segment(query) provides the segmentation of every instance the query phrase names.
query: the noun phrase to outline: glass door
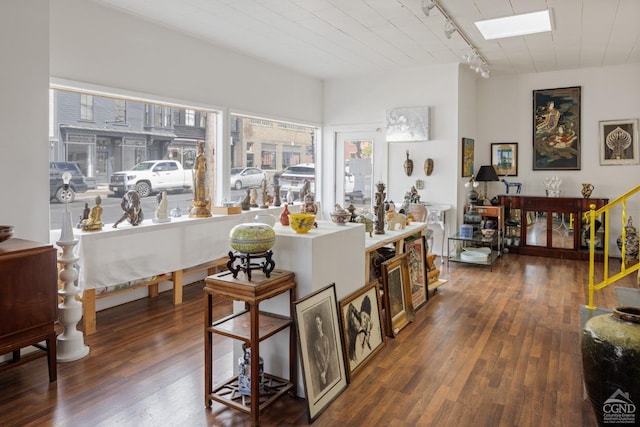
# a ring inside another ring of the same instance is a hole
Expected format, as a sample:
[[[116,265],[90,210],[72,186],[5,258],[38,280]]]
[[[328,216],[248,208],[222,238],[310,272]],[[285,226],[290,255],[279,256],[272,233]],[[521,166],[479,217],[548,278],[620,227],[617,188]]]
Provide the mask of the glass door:
[[[353,204],[357,208],[371,210],[371,206],[374,188],[373,183],[373,151],[376,136],[376,132],[338,132],[336,142],[336,165],[342,165],[342,167],[336,167],[336,202],[345,205]]]

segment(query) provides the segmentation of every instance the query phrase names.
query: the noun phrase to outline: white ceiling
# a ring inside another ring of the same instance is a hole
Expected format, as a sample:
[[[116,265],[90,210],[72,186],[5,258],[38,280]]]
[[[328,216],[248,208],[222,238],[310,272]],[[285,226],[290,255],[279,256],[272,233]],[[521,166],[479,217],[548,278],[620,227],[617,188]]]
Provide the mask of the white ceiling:
[[[402,68],[464,61],[462,56],[470,50],[458,33],[447,39],[444,34],[445,17],[435,8],[428,17],[423,13],[421,0],[91,0],[189,34],[218,45],[322,79],[327,79]],[[439,0],[440,4],[488,62],[492,74],[540,72],[635,63],[640,63],[640,0]],[[485,41],[474,25],[473,21],[542,10],[546,8],[551,10],[553,32]]]

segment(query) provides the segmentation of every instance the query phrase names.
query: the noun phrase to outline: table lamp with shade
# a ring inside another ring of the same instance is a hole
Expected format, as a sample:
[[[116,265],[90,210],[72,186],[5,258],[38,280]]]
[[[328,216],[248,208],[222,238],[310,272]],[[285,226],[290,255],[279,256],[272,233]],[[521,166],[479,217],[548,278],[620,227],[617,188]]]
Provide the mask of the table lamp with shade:
[[[483,190],[482,200],[487,200],[487,182],[492,181],[499,181],[499,178],[493,166],[491,165],[484,165],[479,168],[477,175],[476,173],[475,181],[480,182],[484,182],[484,186]]]

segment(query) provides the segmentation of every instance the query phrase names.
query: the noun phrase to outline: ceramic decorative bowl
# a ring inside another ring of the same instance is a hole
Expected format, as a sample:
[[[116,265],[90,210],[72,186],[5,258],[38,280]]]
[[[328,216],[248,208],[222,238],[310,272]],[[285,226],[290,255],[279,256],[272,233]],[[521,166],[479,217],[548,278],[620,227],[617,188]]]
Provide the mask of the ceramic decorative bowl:
[[[13,226],[4,225],[0,225],[0,242],[2,242],[9,239],[13,236]]]
[[[340,211],[335,211],[331,213],[331,218],[334,223],[340,225],[344,225],[350,221],[351,215],[348,211],[344,210],[338,210]]]
[[[315,222],[315,214],[305,213],[293,213],[289,215],[289,220],[291,228],[298,233],[303,234],[309,232],[313,226]]]
[[[275,244],[275,232],[270,225],[262,223],[246,223],[237,225],[230,231],[230,246],[238,252],[253,254],[262,253],[268,251]]]
[[[486,229],[482,229],[481,231],[484,237],[493,237],[496,231],[495,229],[491,229],[485,228]]]

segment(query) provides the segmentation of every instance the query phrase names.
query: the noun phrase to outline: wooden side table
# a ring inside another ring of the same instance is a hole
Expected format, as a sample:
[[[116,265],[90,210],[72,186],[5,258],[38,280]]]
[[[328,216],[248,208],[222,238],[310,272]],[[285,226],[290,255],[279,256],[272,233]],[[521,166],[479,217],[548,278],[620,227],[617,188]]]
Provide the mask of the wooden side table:
[[[259,422],[259,414],[279,397],[289,391],[295,392],[295,385],[297,381],[297,349],[295,329],[293,318],[293,304],[296,298],[295,273],[276,269],[271,272],[268,279],[262,271],[255,271],[250,282],[244,274],[234,278],[232,273],[228,271],[209,276],[205,280],[204,294],[205,310],[205,406],[210,407],[213,400],[251,415],[252,425],[257,426]],[[238,390],[238,375],[220,384],[213,386],[212,346],[214,333],[242,341],[251,351],[251,396],[242,395]],[[259,375],[260,342],[287,328],[289,328],[289,380],[283,379],[267,373],[263,374],[263,391],[260,391]],[[214,322],[213,309],[213,296],[221,297],[245,302],[245,309]],[[289,316],[285,316],[259,311],[259,303],[289,290],[290,302]]]

